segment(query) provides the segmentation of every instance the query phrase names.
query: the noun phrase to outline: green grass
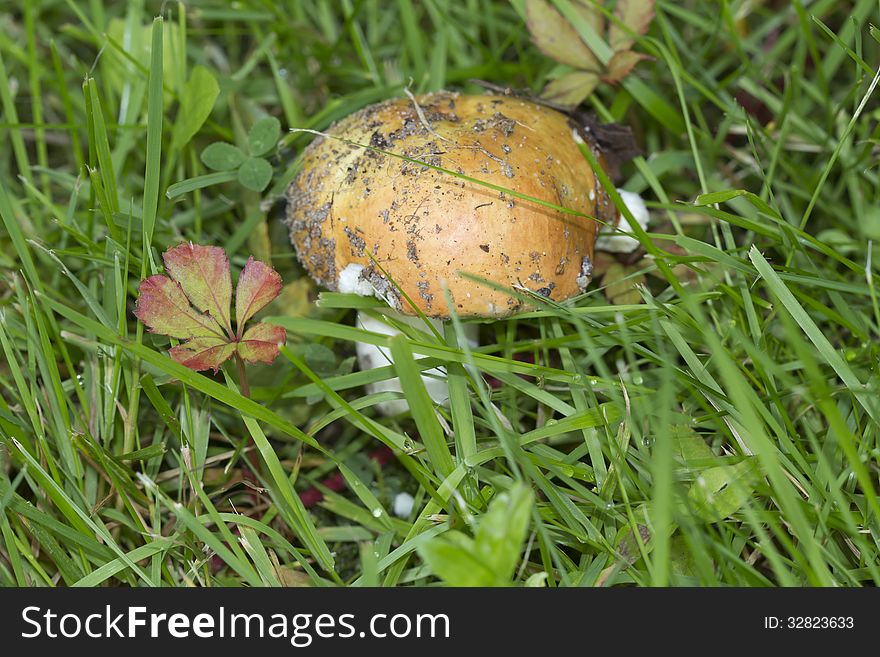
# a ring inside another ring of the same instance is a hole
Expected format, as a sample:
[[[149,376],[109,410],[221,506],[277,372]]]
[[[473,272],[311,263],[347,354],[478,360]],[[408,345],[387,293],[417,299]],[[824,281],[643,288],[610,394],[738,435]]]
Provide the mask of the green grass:
[[[618,87],[600,86],[585,105],[600,117],[631,125],[646,154],[625,167],[622,186],[649,198],[654,224],[640,239],[647,255],[624,272],[639,285],[623,304],[610,303],[600,282],[576,301],[481,325],[481,346],[469,349],[457,318],[440,333],[408,329],[393,340],[355,328],[354,309],[376,312],[377,304],[363,298],[317,293],[294,258],[282,223],[283,192],[313,131],[381,98],[448,88],[477,92],[472,77],[538,91],[557,68],[530,43],[521,0],[290,2],[205,2],[160,4],[43,0],[0,8],[0,316],[0,586],[418,585],[509,581],[521,585],[863,586],[880,584],[880,304],[875,280],[880,260],[880,135],[878,2],[660,2],[650,31],[635,47],[652,56]],[[186,239],[225,247],[238,270],[250,255],[272,262],[288,286],[267,315],[288,329],[288,344],[272,367],[249,367],[251,399],[240,394],[233,369],[214,376],[194,373],[167,358],[168,339],[146,333],[131,314],[139,280],[159,270],[161,251]],[[249,191],[229,172],[209,172],[198,158],[205,146],[221,139],[245,147],[251,124],[274,115],[289,132],[268,156],[276,175],[264,194]],[[365,395],[364,384],[393,376],[402,377],[411,412],[389,420],[371,408],[395,394]],[[399,364],[365,372],[351,371],[356,340],[388,346]],[[448,369],[451,408],[431,404],[418,372],[441,365]],[[416,498],[410,518],[392,515],[394,496],[403,490]],[[395,454],[383,469],[367,456],[382,445]],[[325,497],[308,509],[299,494],[316,485]],[[322,484],[337,472],[348,484],[340,492]],[[507,503],[524,523],[502,523]]]

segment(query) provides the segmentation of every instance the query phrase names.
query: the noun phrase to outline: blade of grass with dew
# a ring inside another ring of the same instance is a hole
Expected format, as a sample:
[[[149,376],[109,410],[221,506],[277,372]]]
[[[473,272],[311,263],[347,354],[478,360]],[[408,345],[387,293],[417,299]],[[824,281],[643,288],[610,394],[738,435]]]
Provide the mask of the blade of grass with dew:
[[[433,404],[418,370],[409,344],[403,336],[398,335],[390,339],[390,350],[395,368],[401,380],[401,385],[408,403],[410,412],[419,430],[419,434],[427,450],[427,454],[435,473],[444,478],[450,474],[454,467],[451,453],[442,430],[437,419]]]

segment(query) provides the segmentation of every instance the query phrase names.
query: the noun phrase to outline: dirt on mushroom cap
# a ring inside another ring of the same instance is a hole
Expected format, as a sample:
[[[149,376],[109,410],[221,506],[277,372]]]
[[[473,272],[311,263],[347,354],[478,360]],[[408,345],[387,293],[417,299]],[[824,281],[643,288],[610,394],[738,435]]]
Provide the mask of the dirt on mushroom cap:
[[[305,151],[302,171],[289,187],[287,219],[299,259],[320,285],[336,290],[339,272],[352,263],[364,266],[362,274],[404,313],[416,314],[398,292],[397,285],[427,316],[449,317],[442,284],[449,288],[456,313],[463,316],[503,316],[525,309],[518,298],[461,276],[462,272],[512,288],[525,288],[558,302],[581,293],[590,281],[597,222],[499,192],[418,163],[427,163],[612,223],[616,211],[573,138],[571,121],[564,114],[520,98],[504,96],[471,96],[440,92],[419,97],[390,100],[365,108],[330,127],[327,137],[318,137]],[[348,143],[336,138],[405,156],[419,164]],[[372,261],[376,261],[395,282],[388,281]],[[588,141],[599,161],[604,161],[596,146]]]

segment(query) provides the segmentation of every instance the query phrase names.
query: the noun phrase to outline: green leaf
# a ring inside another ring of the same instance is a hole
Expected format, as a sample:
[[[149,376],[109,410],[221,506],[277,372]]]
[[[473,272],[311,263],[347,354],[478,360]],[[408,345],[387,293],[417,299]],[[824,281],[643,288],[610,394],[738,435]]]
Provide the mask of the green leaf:
[[[527,588],[545,588],[547,584],[548,575],[546,571],[542,571],[533,574],[526,579],[524,586]]]
[[[520,482],[508,492],[502,493],[492,500],[486,513],[481,519],[475,538],[477,549],[483,560],[491,565],[497,582],[503,584],[509,584],[521,557],[521,553],[528,529],[533,501],[532,490]]]
[[[264,586],[280,587],[281,585],[277,573],[263,544],[256,532],[252,528],[246,527],[240,527],[240,541],[242,546],[252,560],[260,577],[263,581]]]
[[[669,432],[673,447],[673,454],[682,464],[691,469],[697,469],[718,459],[701,436],[685,425],[679,424],[671,427]]]
[[[702,471],[688,491],[688,498],[693,502],[695,511],[708,522],[717,522],[729,517],[745,505],[752,496],[756,485],[760,479],[756,458],[749,458],[734,465],[713,467]]]
[[[110,211],[115,212],[119,211],[117,187],[108,135],[102,102],[98,95],[97,87],[93,78],[88,78],[83,88],[88,94],[89,106],[92,110],[92,120],[94,135],[94,148],[101,180],[106,191],[106,197]]]
[[[532,511],[533,493],[525,484],[518,483],[510,491],[499,494],[492,500],[487,511],[480,520],[474,540],[459,531],[449,531],[417,548],[419,553],[436,575],[452,586],[507,586],[511,584],[516,567],[520,560]]]
[[[203,66],[196,65],[182,92],[177,118],[174,128],[172,142],[172,150],[178,150],[187,144],[199,130],[212,111],[215,101],[219,94],[219,85],[211,72]]]
[[[306,348],[304,354],[304,359],[307,365],[314,371],[320,375],[329,375],[335,373],[337,362],[336,355],[331,349],[320,343],[310,343]]]
[[[478,554],[473,540],[457,531],[450,531],[418,547],[417,551],[434,573],[450,586],[459,587],[480,587],[493,586],[496,580],[495,575],[490,566],[482,560]]]
[[[880,241],[880,205],[874,205],[865,208],[863,216],[859,226],[865,237],[876,241]]]
[[[647,525],[639,523],[634,527],[630,525],[620,526],[615,540],[616,548],[621,557],[620,566],[627,567],[633,565],[641,557],[643,548],[646,554],[652,551],[653,545],[651,532]],[[645,504],[633,509],[633,515],[637,520],[645,517]]]
[[[79,565],[59,543],[51,533],[43,529],[39,524],[30,522],[26,519],[19,520],[38,542],[46,556],[52,559],[65,583],[70,586],[83,577],[82,571]]]
[[[237,147],[231,144],[224,142],[216,142],[211,144],[202,151],[201,156],[202,162],[210,169],[217,171],[227,171],[235,169],[242,165],[247,156]]]
[[[175,545],[175,538],[160,538],[141,546],[127,553],[122,557],[118,557],[112,560],[104,562],[101,566],[73,584],[72,586],[89,588],[97,586],[107,579],[127,568],[127,562],[136,563],[157,553],[172,549]]]
[[[281,464],[275,451],[256,420],[246,415],[243,420],[271,476],[276,496],[292,522],[293,527],[319,564],[328,572],[333,572],[334,557],[324,541],[318,533],[311,516],[305,508],[301,499],[294,489],[288,473]]]
[[[156,457],[161,456],[166,453],[166,446],[164,442],[151,445],[147,447],[120,455],[117,460],[124,461],[129,461],[142,460],[146,461]]]
[[[278,119],[274,117],[266,117],[256,122],[252,127],[248,136],[248,142],[251,156],[260,156],[269,152],[277,143],[280,137],[281,131],[281,125]]]
[[[268,185],[274,173],[272,166],[265,159],[257,157],[251,157],[244,162],[239,169],[238,174],[238,180],[244,186],[256,192],[262,192]]]

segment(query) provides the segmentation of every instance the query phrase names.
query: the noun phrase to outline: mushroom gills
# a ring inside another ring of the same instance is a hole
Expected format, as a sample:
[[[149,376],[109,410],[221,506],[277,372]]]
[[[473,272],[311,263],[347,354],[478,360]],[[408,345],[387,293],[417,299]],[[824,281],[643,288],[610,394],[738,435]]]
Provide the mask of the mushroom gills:
[[[390,351],[386,348],[362,342],[356,342],[356,349],[359,367],[364,371],[394,364]],[[445,368],[439,367],[425,370],[421,376],[430,397],[436,404],[447,404],[449,399]],[[357,316],[357,327],[367,331],[389,336],[399,335],[400,331],[380,319],[360,311]],[[409,410],[409,406],[405,398],[378,402],[375,407],[380,413],[386,416],[398,415]],[[399,378],[395,377],[365,385],[369,395],[384,392],[403,392]],[[395,311],[386,311],[384,315],[418,329],[425,330],[425,324],[421,318],[401,314]],[[464,335],[472,349],[478,346],[478,324],[463,324]],[[443,321],[428,318],[434,328],[443,333]],[[416,360],[424,358],[417,355]]]

